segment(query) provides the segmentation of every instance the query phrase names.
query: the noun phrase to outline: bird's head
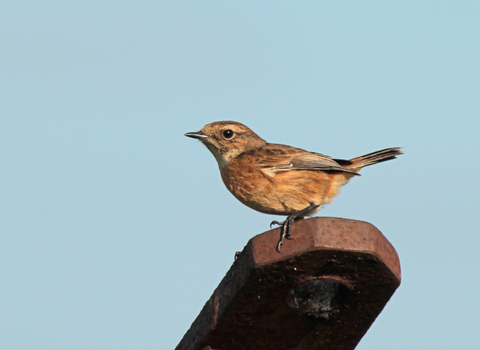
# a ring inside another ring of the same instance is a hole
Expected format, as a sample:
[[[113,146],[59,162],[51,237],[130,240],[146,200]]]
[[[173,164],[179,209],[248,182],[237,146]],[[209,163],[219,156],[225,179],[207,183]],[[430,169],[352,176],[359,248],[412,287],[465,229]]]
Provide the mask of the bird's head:
[[[185,136],[200,140],[212,153],[215,157],[220,168],[222,168],[228,164],[233,158],[244,152],[261,146],[267,143],[246,126],[237,122],[231,121],[218,121],[206,125],[199,131],[186,133]]]

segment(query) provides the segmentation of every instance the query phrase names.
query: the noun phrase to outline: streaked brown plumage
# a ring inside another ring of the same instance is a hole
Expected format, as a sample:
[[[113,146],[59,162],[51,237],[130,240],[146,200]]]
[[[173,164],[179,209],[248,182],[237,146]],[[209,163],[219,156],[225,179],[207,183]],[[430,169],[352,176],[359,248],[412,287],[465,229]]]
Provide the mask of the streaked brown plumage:
[[[268,143],[243,124],[231,121],[209,123],[198,132],[185,133],[186,136],[198,139],[214,154],[219,166],[223,182],[232,194],[245,205],[262,213],[288,216],[284,223],[271,222],[282,225],[282,235],[277,247],[278,252],[285,236],[290,237],[290,227],[293,220],[316,214],[324,204],[331,203],[334,197],[338,195],[340,188],[353,177],[359,175],[357,171],[366,166],[393,159],[402,153],[399,147],[386,149],[348,160],[334,159],[324,155],[285,145]]]

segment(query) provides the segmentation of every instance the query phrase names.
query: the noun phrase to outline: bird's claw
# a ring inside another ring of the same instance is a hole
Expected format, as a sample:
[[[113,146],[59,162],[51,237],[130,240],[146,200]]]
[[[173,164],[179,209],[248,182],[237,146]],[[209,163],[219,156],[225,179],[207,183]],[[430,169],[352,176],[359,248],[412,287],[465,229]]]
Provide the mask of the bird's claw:
[[[270,223],[270,227],[271,229],[273,225],[283,226],[281,225],[283,225],[285,221],[284,222],[280,222],[275,220]]]
[[[283,243],[283,240],[280,240],[277,245],[276,248],[277,252],[280,253],[281,251],[281,249],[280,248]]]
[[[280,239],[278,243],[276,248],[277,252],[281,253],[281,244],[282,246],[285,238],[291,240],[295,238],[291,235],[291,224],[295,218],[289,217],[283,222],[281,223],[277,223],[281,225],[281,230]]]
[[[292,223],[296,220],[301,219],[306,214],[310,211],[320,206],[312,203],[310,206],[294,214],[289,215],[284,222],[272,221],[270,227],[275,224],[281,226],[281,231],[280,238],[277,244],[276,248],[277,252],[281,252],[280,248],[283,243],[285,238],[290,239],[290,240],[295,238],[291,234],[291,229]]]

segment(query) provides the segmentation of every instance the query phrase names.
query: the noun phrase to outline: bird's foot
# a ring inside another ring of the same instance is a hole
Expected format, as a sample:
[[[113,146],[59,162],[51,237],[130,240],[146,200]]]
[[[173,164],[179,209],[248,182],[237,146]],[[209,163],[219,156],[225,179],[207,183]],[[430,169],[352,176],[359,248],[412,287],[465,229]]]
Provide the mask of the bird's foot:
[[[292,223],[296,220],[304,219],[303,218],[307,213],[316,208],[320,205],[311,204],[310,206],[296,213],[289,215],[284,222],[272,221],[270,227],[277,225],[281,226],[281,235],[276,247],[277,252],[281,253],[281,247],[283,244],[285,238],[290,239],[295,238],[291,234],[291,229]]]

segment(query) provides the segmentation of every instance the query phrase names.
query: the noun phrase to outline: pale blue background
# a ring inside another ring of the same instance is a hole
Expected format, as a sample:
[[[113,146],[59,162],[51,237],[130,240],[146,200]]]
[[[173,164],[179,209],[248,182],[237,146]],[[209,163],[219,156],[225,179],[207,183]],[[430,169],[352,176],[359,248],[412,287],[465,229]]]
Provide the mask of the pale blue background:
[[[67,2],[1,1],[0,12],[0,349],[171,349],[176,346],[231,265],[235,251],[242,249],[250,237],[267,230],[271,221],[282,217],[266,216],[243,206],[223,187],[214,158],[199,142],[183,137],[184,132],[199,130],[207,122],[229,119],[245,123],[268,141],[288,144],[340,158],[349,158],[387,147],[404,146],[406,154],[397,160],[368,168],[344,188],[340,196],[319,214],[369,221],[378,227],[397,249],[402,263],[403,283],[357,349],[476,349],[480,341],[479,222],[480,126],[480,3],[476,1],[348,1],[220,1],[216,2],[100,1]]]

